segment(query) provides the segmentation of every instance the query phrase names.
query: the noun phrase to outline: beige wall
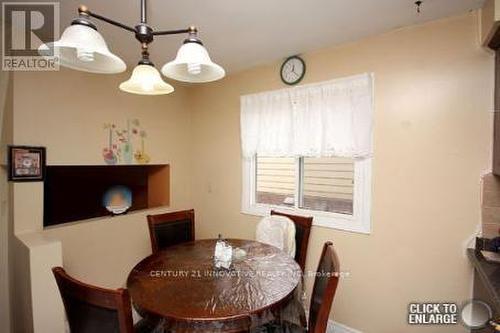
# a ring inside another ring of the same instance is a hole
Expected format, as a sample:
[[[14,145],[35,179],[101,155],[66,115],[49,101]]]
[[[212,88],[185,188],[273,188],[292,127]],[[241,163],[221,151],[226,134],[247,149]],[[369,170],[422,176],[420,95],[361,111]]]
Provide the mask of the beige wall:
[[[493,58],[480,48],[477,12],[399,30],[349,44],[303,55],[308,67],[304,84],[367,72],[375,73],[375,118],[374,141],[372,235],[362,235],[313,226],[308,252],[307,269],[315,269],[322,245],[327,240],[333,240],[341,258],[342,269],[351,273],[350,277],[341,281],[332,312],[334,320],[365,332],[393,333],[422,331],[437,332],[435,327],[407,327],[406,320],[408,302],[414,301],[448,301],[461,302],[470,297],[471,283],[471,269],[463,251],[464,242],[471,236],[480,220],[480,173],[490,168],[490,150],[492,131]],[[283,87],[278,74],[280,62],[232,75],[217,84],[197,87],[192,94],[194,149],[192,156],[194,168],[193,196],[198,217],[197,226],[200,237],[212,237],[220,233],[227,237],[252,238],[258,217],[240,215],[241,171],[239,134],[239,96]],[[439,332],[458,332],[462,327],[439,327]],[[311,279],[306,284],[310,293]]]
[[[47,73],[38,72],[24,73],[15,73],[14,78],[12,142],[16,144],[39,145],[47,147],[47,164],[103,164],[101,153],[107,142],[107,135],[103,123],[113,122],[120,126],[125,126],[127,119],[140,119],[143,128],[147,130],[146,150],[151,157],[151,163],[170,163],[171,207],[136,212],[120,217],[98,219],[43,230],[43,184],[39,182],[31,183],[14,183],[11,192],[13,221],[12,247],[13,259],[11,264],[13,279],[11,284],[13,332],[63,332],[62,304],[49,268],[62,262],[59,249],[62,243],[62,261],[65,268],[71,275],[89,283],[112,288],[123,287],[129,272],[138,261],[151,253],[145,214],[192,207],[190,154],[192,142],[190,132],[191,120],[186,89],[179,87],[174,95],[155,97],[148,97],[125,94],[117,89],[117,85],[128,77],[129,73],[112,76],[88,74],[69,70]],[[52,305],[39,307],[41,301]]]
[[[0,268],[0,331],[9,332],[11,324],[10,315],[10,295],[9,282],[11,272],[9,262],[9,257],[12,253],[9,249],[9,243],[12,226],[10,207],[12,203],[10,192],[11,188],[7,181],[6,154],[6,145],[11,142],[12,138],[13,89],[11,75],[5,72],[0,72]]]
[[[15,307],[16,319],[14,323],[14,332],[28,333],[33,332],[65,332],[65,315],[62,300],[59,294],[51,269],[63,265],[61,242],[47,237],[41,233],[24,233],[16,235],[16,259],[14,264],[16,277],[15,284],[16,288]]]
[[[29,256],[30,258],[29,248],[22,243],[17,237],[12,236],[10,241],[9,248],[12,254],[11,256],[12,260],[10,264],[10,269],[12,272],[12,279],[9,287],[11,291],[11,308],[12,332],[17,333],[28,333],[33,332],[33,314],[31,294],[30,271],[30,267]],[[52,309],[46,309],[50,312]]]

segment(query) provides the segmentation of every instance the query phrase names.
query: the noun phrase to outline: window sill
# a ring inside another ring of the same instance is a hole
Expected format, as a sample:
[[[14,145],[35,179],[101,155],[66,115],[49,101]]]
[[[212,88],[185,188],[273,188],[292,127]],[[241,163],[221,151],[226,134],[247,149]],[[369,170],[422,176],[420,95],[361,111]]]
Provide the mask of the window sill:
[[[369,221],[363,221],[362,219],[347,215],[334,213],[323,212],[301,209],[290,207],[257,204],[256,204],[247,207],[243,207],[241,213],[248,215],[259,216],[269,216],[271,210],[275,210],[296,215],[309,216],[313,216],[313,226],[316,226],[357,233],[365,234],[369,234],[371,233]]]

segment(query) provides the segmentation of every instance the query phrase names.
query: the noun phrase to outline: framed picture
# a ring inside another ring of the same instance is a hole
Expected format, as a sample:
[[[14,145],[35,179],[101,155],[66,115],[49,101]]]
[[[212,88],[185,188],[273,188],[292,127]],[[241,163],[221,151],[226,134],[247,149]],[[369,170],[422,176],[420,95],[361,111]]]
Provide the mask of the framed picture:
[[[45,173],[46,153],[45,147],[15,146],[8,146],[9,181],[43,181]]]

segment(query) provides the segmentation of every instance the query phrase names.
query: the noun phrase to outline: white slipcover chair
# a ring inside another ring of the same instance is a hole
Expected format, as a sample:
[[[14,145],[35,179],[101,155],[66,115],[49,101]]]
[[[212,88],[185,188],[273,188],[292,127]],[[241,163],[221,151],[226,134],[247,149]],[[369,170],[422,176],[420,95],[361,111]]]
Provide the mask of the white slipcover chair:
[[[259,223],[256,230],[256,240],[276,247],[293,257],[295,257],[296,246],[295,243],[295,225],[292,220],[285,216],[271,215],[262,219]]]

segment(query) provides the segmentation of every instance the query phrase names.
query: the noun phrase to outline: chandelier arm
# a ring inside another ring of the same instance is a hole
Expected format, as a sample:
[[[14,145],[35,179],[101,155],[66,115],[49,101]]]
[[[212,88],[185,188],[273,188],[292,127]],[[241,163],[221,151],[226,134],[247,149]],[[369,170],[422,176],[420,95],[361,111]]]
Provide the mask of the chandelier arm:
[[[100,15],[92,12],[88,12],[89,16],[90,16],[105,22],[131,32],[136,32],[136,30],[132,27],[126,25],[116,21]]]
[[[135,33],[136,31],[134,28],[121,23],[111,19],[95,13],[90,11],[86,6],[80,6],[78,9],[79,14],[82,15],[87,15],[110,24]]]
[[[168,35],[179,34],[188,33],[192,31],[191,28],[186,28],[188,29],[171,30],[161,31],[153,31],[152,34],[155,35]]]

